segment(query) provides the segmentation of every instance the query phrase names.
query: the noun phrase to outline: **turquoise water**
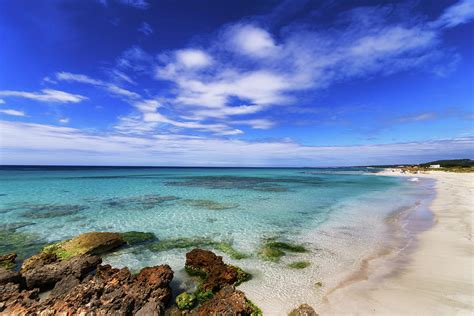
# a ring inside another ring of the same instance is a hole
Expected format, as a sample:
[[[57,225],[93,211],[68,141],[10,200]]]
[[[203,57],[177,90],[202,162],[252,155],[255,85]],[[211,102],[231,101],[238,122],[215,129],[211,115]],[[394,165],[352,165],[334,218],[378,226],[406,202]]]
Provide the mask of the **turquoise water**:
[[[274,288],[278,286],[267,280],[272,273],[278,273],[289,261],[303,258],[316,262],[307,271],[321,277],[325,271],[332,271],[332,264],[352,266],[365,254],[365,250],[378,245],[386,227],[384,220],[392,213],[408,208],[427,195],[430,188],[423,180],[412,182],[402,178],[377,176],[366,174],[372,170],[360,168],[329,169],[161,168],[5,168],[0,169],[0,224],[3,232],[19,234],[21,242],[31,243],[33,247],[24,247],[24,256],[46,243],[66,239],[86,231],[136,231],[153,232],[159,240],[182,238],[214,240],[231,244],[236,250],[250,254],[250,258],[241,260],[235,263],[253,271],[256,276],[254,283]],[[134,269],[153,264],[170,263],[177,273],[176,278],[185,282],[185,276],[179,273],[187,249],[173,249],[158,252],[126,249],[105,259],[109,263],[120,266],[126,265]],[[261,261],[256,254],[265,237],[305,243],[310,250],[310,254],[287,256],[279,263]],[[4,251],[11,250],[15,241],[2,239],[0,249]],[[249,283],[246,289],[258,301],[258,288]],[[235,261],[221,253],[229,261]],[[23,236],[35,236],[29,239]]]

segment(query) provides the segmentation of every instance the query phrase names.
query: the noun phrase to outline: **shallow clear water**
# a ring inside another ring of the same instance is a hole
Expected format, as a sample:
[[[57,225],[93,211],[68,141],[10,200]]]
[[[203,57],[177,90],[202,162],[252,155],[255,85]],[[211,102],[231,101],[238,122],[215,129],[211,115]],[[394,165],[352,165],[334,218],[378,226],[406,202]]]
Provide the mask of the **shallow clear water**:
[[[25,255],[43,243],[56,241],[89,231],[136,231],[153,232],[159,240],[178,238],[205,238],[209,240],[230,242],[237,250],[250,254],[251,258],[235,261],[223,254],[225,259],[252,271],[256,278],[241,287],[255,300],[260,303],[263,298],[258,295],[262,288],[278,291],[281,278],[281,269],[287,270],[286,276],[289,280],[306,279],[294,283],[311,287],[315,291],[314,282],[346,267],[354,266],[370,250],[380,246],[387,231],[385,220],[391,213],[408,208],[429,195],[430,186],[423,181],[413,182],[401,178],[372,176],[366,173],[371,170],[353,168],[339,169],[170,168],[14,168],[3,167],[0,171],[0,224],[3,231],[35,236],[30,240],[34,247],[25,248]],[[187,249],[173,249],[166,251],[157,251],[125,249],[106,258],[106,262],[135,269],[154,264],[169,263],[177,273],[175,285],[186,288],[190,282],[181,271]],[[273,238],[304,243],[311,252],[303,254],[290,254],[278,263],[262,261],[256,254],[264,238]],[[295,296],[294,300],[307,299],[308,289],[302,294],[287,292],[281,286],[280,293],[273,296],[285,303],[285,298]],[[293,260],[308,260],[313,263],[309,268],[299,271],[290,270],[286,265]],[[0,250],[9,250],[13,241],[0,240]],[[21,243],[27,237],[20,235]],[[315,275],[314,279],[302,276]],[[318,293],[308,293],[314,298]]]

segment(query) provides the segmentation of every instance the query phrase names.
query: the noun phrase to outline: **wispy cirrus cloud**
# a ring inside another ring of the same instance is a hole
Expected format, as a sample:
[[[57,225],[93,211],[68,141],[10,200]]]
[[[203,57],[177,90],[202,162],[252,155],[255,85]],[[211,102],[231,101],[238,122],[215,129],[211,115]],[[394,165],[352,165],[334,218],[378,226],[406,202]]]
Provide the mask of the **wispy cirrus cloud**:
[[[82,101],[87,99],[87,97],[78,94],[74,94],[67,92],[58,90],[50,89],[42,89],[41,92],[16,91],[12,90],[6,90],[0,91],[0,97],[8,98],[9,97],[24,98],[41,102],[62,103],[78,103]]]
[[[110,1],[114,1],[131,7],[139,9],[144,10],[148,9],[150,5],[148,1],[144,0],[98,0],[98,2],[105,6],[107,6]]]
[[[81,74],[75,74],[67,72],[59,72],[54,75],[57,81],[77,82],[81,83],[88,84],[100,87],[117,96],[124,97],[132,99],[136,99],[141,98],[139,94],[123,88],[114,84],[106,82],[101,80],[95,79],[85,75]]]
[[[17,116],[22,117],[26,116],[25,112],[17,110],[11,109],[2,109],[0,112],[1,113],[12,116]]]
[[[149,36],[153,34],[154,32],[154,31],[150,24],[146,22],[142,22],[142,23],[138,29],[138,31],[146,36]]]
[[[92,134],[73,128],[28,123],[0,121],[0,129],[2,134],[1,145],[4,151],[0,152],[0,163],[4,164],[19,163],[23,164],[42,163],[91,164],[110,165],[112,160],[114,164],[145,165],[158,165],[257,166],[315,166],[366,165],[370,164],[411,163],[438,159],[473,156],[474,138],[470,136],[447,140],[442,139],[417,142],[382,144],[378,145],[330,146],[306,146],[290,141],[265,141],[255,142],[174,134],[160,134],[147,137],[128,135]],[[8,156],[4,155],[5,151],[9,152]],[[346,160],[349,154],[351,161]]]

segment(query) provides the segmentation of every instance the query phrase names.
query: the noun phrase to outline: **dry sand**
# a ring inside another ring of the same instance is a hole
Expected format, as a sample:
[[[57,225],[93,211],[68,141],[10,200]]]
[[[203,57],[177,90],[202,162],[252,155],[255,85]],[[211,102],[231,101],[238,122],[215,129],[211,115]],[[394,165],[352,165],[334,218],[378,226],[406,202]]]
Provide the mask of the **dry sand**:
[[[391,176],[429,177],[436,179],[436,196],[430,208],[434,214],[434,225],[429,229],[419,234],[415,248],[405,255],[404,264],[400,264],[400,258],[394,258],[398,265],[393,266],[387,258],[371,260],[365,263],[363,276],[344,284],[326,296],[324,306],[318,311],[322,315],[474,315],[474,250],[472,236],[474,205],[474,173],[452,173],[431,171],[427,174],[403,174],[387,170],[379,174]]]

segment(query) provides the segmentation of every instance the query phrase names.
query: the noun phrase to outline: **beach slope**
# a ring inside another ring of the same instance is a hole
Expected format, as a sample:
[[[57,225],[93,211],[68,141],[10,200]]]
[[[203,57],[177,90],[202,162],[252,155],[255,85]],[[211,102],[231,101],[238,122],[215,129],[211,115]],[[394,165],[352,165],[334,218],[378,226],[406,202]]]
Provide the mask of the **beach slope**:
[[[325,307],[320,312],[325,315],[366,315],[370,314],[383,315],[474,315],[474,250],[472,236],[474,201],[474,173],[461,173],[431,172],[427,174],[403,175],[414,177],[428,177],[436,179],[436,196],[431,206],[434,216],[434,226],[419,235],[416,246],[409,255],[405,264],[381,280],[377,273],[382,267],[374,265],[368,277],[364,280],[339,289],[327,296]],[[380,175],[402,175],[397,172],[385,171]]]

